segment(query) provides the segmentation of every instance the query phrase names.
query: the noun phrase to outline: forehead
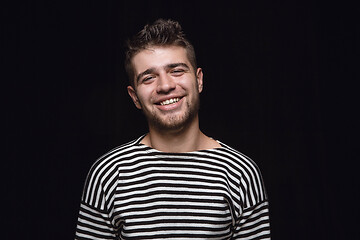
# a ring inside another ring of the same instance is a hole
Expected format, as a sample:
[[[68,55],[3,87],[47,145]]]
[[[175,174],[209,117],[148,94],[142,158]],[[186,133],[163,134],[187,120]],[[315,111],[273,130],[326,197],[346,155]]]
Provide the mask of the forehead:
[[[187,56],[187,52],[185,48],[178,46],[152,46],[152,47],[142,50],[133,57],[132,62],[136,75],[148,69],[153,68],[159,68],[167,65],[173,63],[177,63],[181,62],[185,63],[190,66],[189,60]]]

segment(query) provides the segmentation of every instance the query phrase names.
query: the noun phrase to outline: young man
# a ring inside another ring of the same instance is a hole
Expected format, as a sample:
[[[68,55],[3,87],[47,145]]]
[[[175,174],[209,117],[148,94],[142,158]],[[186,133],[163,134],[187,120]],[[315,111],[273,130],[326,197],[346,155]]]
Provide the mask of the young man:
[[[146,25],[128,44],[125,66],[130,78],[129,94],[137,108],[142,110],[148,122],[149,133],[131,142],[114,149],[103,156],[94,164],[90,171],[84,188],[75,239],[238,239],[270,239],[268,203],[260,171],[253,161],[244,155],[228,146],[207,136],[200,131],[198,114],[199,106],[199,96],[203,88],[203,73],[201,68],[197,68],[194,49],[184,35],[178,22],[158,20],[151,25]]]

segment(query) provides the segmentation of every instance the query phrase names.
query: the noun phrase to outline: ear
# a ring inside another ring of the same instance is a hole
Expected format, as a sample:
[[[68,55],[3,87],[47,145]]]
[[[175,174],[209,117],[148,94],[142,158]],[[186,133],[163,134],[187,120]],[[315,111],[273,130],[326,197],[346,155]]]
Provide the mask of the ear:
[[[142,109],[141,105],[137,96],[136,92],[132,86],[128,86],[127,89],[129,95],[132,99],[135,105],[138,109]]]
[[[201,93],[203,89],[203,73],[201,68],[198,68],[196,74],[197,82],[198,86],[198,90],[200,94]]]

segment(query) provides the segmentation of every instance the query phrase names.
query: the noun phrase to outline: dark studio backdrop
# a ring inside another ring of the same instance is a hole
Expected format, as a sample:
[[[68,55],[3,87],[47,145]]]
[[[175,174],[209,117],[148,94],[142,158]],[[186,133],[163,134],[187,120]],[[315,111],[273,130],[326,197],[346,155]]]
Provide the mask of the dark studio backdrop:
[[[201,96],[200,124],[205,133],[233,147],[254,159],[262,171],[271,206],[272,238],[277,239],[359,239],[358,215],[359,187],[355,150],[357,140],[354,117],[358,111],[355,80],[359,80],[358,67],[359,33],[356,21],[360,11],[355,5],[312,1],[268,1],[247,3],[242,1],[191,2],[173,1],[23,1],[2,6],[3,21],[1,40],[4,53],[1,58],[4,64],[3,85],[5,129],[5,157],[3,161],[4,205],[5,235],[3,239],[73,239],[83,185],[89,168],[96,159],[110,149],[139,137],[147,131],[145,119],[133,105],[126,92],[127,78],[123,66],[125,40],[158,17],[178,20],[195,47],[199,66],[203,68],[205,89]]]

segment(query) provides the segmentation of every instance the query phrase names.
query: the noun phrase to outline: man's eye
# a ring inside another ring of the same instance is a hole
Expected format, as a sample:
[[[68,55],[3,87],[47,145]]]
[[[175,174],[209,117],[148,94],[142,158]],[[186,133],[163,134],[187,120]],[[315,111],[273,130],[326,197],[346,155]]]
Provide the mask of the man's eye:
[[[172,73],[177,74],[183,73],[185,71],[182,69],[174,69],[172,72]]]
[[[152,79],[154,77],[151,76],[147,76],[149,77],[145,77],[142,81],[142,82],[146,82]]]

